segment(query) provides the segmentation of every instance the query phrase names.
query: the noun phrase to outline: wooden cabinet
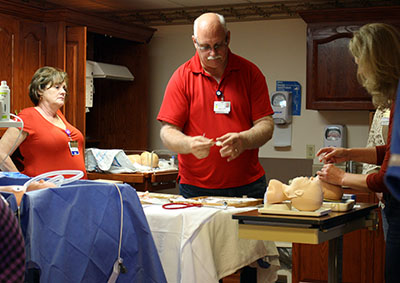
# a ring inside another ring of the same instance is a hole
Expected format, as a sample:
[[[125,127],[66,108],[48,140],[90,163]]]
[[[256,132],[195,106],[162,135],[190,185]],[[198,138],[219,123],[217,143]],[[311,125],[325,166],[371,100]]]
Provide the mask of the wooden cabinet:
[[[127,25],[65,9],[54,9],[33,7],[27,3],[18,3],[0,0],[0,80],[7,80],[11,90],[11,112],[18,112],[22,109],[33,105],[29,98],[27,89],[33,74],[38,68],[46,65],[57,67],[66,71],[69,77],[67,101],[62,110],[68,121],[82,131],[86,138],[87,145],[103,148],[116,148],[144,150],[148,148],[147,112],[148,102],[148,66],[147,45],[156,29],[138,25]],[[118,81],[105,79],[95,79],[94,107],[87,112],[86,103],[86,59],[107,63],[127,66],[135,76],[135,80],[131,82]]]
[[[66,58],[66,62],[65,69],[68,75],[69,80],[68,83],[68,101],[64,107],[64,113],[69,122],[77,127],[86,136],[86,117],[85,112],[86,90],[86,27],[66,27],[66,42],[65,46]]]
[[[374,109],[370,96],[358,82],[356,74],[357,67],[349,50],[348,45],[354,31],[358,29],[364,24],[372,22],[384,22],[396,25],[400,25],[400,7],[379,8],[375,7],[373,8],[345,9],[340,9],[320,11],[308,11],[300,12],[300,15],[307,24],[307,69],[306,108],[317,110],[370,110]]]
[[[45,46],[45,29],[43,24],[39,22],[20,19],[12,16],[2,15],[0,18],[0,80],[6,80],[11,90],[11,103],[10,112],[14,114],[25,108],[33,105],[28,94],[28,86],[35,70],[44,65],[45,59],[44,44]]]
[[[11,90],[13,90],[14,78],[13,73],[15,66],[14,67],[15,57],[15,50],[16,38],[18,35],[18,21],[11,17],[0,17],[0,80],[6,80]]]
[[[55,33],[47,36],[48,44],[51,48],[52,57],[47,60],[49,65],[57,66],[66,70],[69,76],[69,97],[64,109],[67,119],[84,133],[87,147],[97,147],[107,149],[117,148],[126,149],[139,149],[144,150],[148,148],[147,110],[148,106],[148,68],[147,43],[155,30],[149,28],[125,27],[114,25],[107,26],[104,22],[98,19],[93,19],[90,23],[86,20],[87,26],[78,25],[77,16],[68,12],[64,21],[46,22],[47,30]],[[106,79],[94,79],[94,91],[93,107],[85,108],[85,95],[86,59],[99,62],[126,66],[134,74],[134,81],[121,81]],[[143,30],[147,33],[137,33]],[[64,58],[59,54],[65,54]]]
[[[381,219],[379,219],[379,224],[378,229],[373,231],[366,229],[355,231],[345,235],[343,239],[342,270],[342,282],[351,283],[368,282],[372,283],[379,282],[384,282],[384,255],[385,245]],[[329,247],[328,242],[316,245],[300,244],[293,244],[292,249],[292,278],[293,282],[327,282],[328,274],[328,259]],[[346,190],[345,193],[357,193],[357,202],[376,203],[375,194],[367,193],[359,193],[353,190]]]
[[[144,150],[148,148],[148,114],[148,88],[149,74],[148,65],[147,44],[119,38],[111,37],[96,33],[88,32],[87,57],[89,60],[126,66],[134,76],[134,81],[121,81],[106,79],[94,79],[94,86],[95,90],[93,102],[93,106],[86,115],[86,133],[87,141],[100,148],[112,148],[135,149]]]

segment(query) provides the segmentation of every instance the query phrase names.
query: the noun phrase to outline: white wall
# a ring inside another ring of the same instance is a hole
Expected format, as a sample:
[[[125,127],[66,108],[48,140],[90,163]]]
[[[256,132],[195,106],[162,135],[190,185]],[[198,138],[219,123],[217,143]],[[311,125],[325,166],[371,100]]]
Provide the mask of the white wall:
[[[287,20],[277,20],[231,23],[226,23],[231,32],[231,42],[230,47],[233,52],[248,59],[257,65],[265,75],[270,92],[276,89],[276,80],[297,81],[302,85],[302,107],[300,116],[293,116],[292,129],[292,146],[288,149],[281,149],[273,147],[273,141],[269,142],[260,149],[260,157],[285,158],[293,158],[300,159],[305,158],[307,144],[314,144],[317,151],[323,144],[323,129],[326,124],[343,124],[347,126],[348,147],[360,147],[365,146],[368,134],[368,111],[318,111],[305,109],[306,83],[306,23],[301,19],[289,19]],[[157,149],[164,148],[159,136],[160,123],[156,119],[162,100],[165,87],[170,77],[176,68],[187,60],[194,54],[195,50],[191,40],[192,30],[192,25],[179,25],[177,26],[158,26],[150,45],[150,102],[151,108],[149,113],[150,129],[150,149]]]

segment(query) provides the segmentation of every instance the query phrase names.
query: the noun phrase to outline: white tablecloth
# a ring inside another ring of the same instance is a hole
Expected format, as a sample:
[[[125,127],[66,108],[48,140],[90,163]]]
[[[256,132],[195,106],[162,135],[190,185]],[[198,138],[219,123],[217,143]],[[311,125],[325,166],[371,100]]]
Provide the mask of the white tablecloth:
[[[252,263],[259,259],[267,256],[271,265],[269,269],[258,268],[258,282],[275,282],[277,278],[277,271],[279,267],[278,252],[274,242],[242,239],[238,238],[238,221],[232,219],[232,214],[247,211],[255,208],[229,208],[225,210],[216,208],[196,207],[181,209],[166,210],[159,205],[144,205],[144,211],[158,251],[165,274],[169,283],[191,283],[216,282],[220,279],[234,273],[239,269]]]

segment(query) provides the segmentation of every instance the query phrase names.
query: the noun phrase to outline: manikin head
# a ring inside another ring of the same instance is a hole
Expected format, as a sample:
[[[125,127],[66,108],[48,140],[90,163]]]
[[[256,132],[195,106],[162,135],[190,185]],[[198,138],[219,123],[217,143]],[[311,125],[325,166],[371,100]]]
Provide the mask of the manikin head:
[[[286,200],[291,200],[292,205],[297,209],[303,211],[314,211],[320,208],[322,205],[324,197],[331,199],[341,199],[342,195],[342,191],[340,187],[328,184],[320,180],[316,177],[298,177],[293,179],[290,185],[286,185],[278,180],[272,179],[269,183],[267,193],[267,203],[271,204],[282,202]]]
[[[316,178],[310,177],[312,178],[302,177],[296,177],[289,186],[285,185],[284,192],[287,197],[291,200],[292,206],[299,210],[304,211],[314,211],[318,209],[322,206],[323,200],[323,192],[319,182]]]

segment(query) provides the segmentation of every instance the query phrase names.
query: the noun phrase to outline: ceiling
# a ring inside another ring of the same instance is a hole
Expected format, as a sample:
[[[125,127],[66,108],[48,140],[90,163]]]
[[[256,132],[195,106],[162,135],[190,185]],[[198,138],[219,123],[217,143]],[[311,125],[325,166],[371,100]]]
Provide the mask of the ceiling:
[[[400,5],[400,0],[345,0],[341,1],[337,0],[317,0],[313,1],[287,0],[280,1],[266,0],[21,0],[19,1],[48,8],[59,6],[82,12],[98,15],[107,18],[125,23],[129,23],[142,24],[150,26],[178,24],[192,24],[194,19],[202,13],[209,11],[217,12],[225,16],[227,21],[243,21],[258,20],[277,19],[298,17],[298,12],[304,10],[312,10],[325,9]]]

